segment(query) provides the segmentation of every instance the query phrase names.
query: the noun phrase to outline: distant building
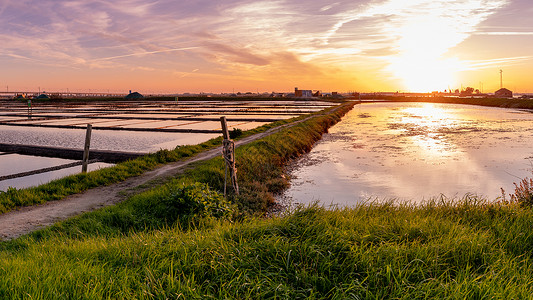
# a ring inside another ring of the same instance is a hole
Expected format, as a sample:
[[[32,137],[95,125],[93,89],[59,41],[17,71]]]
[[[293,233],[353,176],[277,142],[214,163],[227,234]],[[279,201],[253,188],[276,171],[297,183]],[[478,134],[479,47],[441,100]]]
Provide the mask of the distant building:
[[[513,96],[513,92],[508,89],[504,88],[502,88],[495,92],[495,96],[501,98],[512,98]]]
[[[272,92],[270,95],[270,97],[275,98],[282,98],[285,96],[283,95],[285,94],[281,93]]]
[[[312,90],[299,90],[296,86],[295,91],[295,97],[304,98],[309,98],[313,97],[313,95]]]
[[[126,97],[125,95],[125,99],[141,99],[145,97],[141,94],[137,92],[131,92],[131,89],[130,92]]]
[[[337,99],[341,99],[345,97],[341,94],[337,92],[332,92],[332,98]]]

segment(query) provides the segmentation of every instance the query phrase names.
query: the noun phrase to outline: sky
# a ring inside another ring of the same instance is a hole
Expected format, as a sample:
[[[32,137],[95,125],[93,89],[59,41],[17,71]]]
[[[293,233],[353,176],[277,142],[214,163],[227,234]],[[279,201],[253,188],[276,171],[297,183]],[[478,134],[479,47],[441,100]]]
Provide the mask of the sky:
[[[390,91],[411,92],[440,91],[470,86],[488,93],[500,88],[500,70],[503,70],[503,85],[516,92],[533,92],[533,83],[529,74],[533,67],[533,4],[528,0],[352,0],[348,1],[300,0],[261,1],[245,0],[113,0],[1,0],[0,8],[0,90],[22,90],[126,92],[130,90],[148,93],[288,92],[295,88],[341,92],[354,91],[367,92]]]

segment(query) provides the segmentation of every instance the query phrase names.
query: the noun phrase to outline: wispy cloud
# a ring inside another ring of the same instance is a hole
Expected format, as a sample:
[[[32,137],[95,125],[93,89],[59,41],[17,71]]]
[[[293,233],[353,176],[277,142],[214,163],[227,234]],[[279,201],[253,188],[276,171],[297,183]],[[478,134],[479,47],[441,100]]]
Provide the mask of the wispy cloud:
[[[500,32],[477,32],[476,35],[482,35],[501,36],[532,36],[533,34],[533,32],[517,31],[513,32],[505,31],[507,32],[502,31]]]
[[[502,8],[509,4],[511,0],[468,0],[456,1],[434,0],[338,0],[330,1],[316,0],[300,1],[278,0],[236,0],[218,1],[204,0],[184,1],[162,0],[3,0],[0,7],[0,51],[5,59],[31,62],[35,64],[68,66],[75,68],[131,72],[132,68],[145,71],[158,70],[183,78],[202,76],[261,81],[267,76],[273,80],[301,77],[315,78],[317,82],[322,78],[345,75],[356,70],[370,70],[376,79],[396,76],[405,77],[400,70],[427,67],[431,62],[440,61],[441,65],[432,63],[431,67],[440,68],[447,72],[450,67],[461,68],[459,59],[448,60],[452,49],[472,36],[533,36],[528,28],[481,28],[481,24]],[[467,68],[477,68],[490,65],[491,61],[466,61]],[[519,60],[517,54],[493,56],[510,58],[500,62],[513,63]]]
[[[167,49],[163,50],[151,51],[141,52],[115,56],[100,58],[90,60],[90,62],[97,61],[111,60],[135,56],[143,56],[153,54],[166,53],[179,51],[183,51],[196,49],[199,47],[185,47],[187,48]]]
[[[477,70],[481,69],[499,67],[511,65],[524,62],[526,61],[533,60],[533,56],[521,56],[519,57],[511,57],[491,59],[485,60],[469,61],[465,61],[466,70]]]
[[[392,55],[381,57],[389,62],[388,70],[399,78],[404,80],[408,88],[416,89],[424,87],[437,89],[437,86],[432,86],[432,82],[444,85],[451,84],[452,75],[460,66],[461,62],[457,59],[447,59],[443,56],[452,48],[464,41],[477,31],[477,27],[491,15],[506,4],[505,0],[438,1],[430,0],[416,0],[410,1],[391,0],[379,3],[371,3],[361,10],[348,11],[328,32],[323,41],[328,45],[344,29],[360,22],[375,19],[380,20],[375,26],[375,32],[389,38],[387,47],[381,47],[389,50]],[[365,53],[370,53],[381,48],[367,49]]]
[[[199,71],[199,69],[195,69],[190,72],[181,72],[181,74],[179,74],[179,78],[183,78],[188,76]]]

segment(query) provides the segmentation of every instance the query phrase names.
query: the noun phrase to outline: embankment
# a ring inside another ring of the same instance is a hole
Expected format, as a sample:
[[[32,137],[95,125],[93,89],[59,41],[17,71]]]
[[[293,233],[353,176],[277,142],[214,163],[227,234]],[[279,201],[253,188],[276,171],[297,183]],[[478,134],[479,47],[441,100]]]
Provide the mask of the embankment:
[[[415,102],[438,103],[461,104],[476,105],[483,106],[507,108],[524,109],[533,109],[533,99],[526,99],[504,98],[459,97],[376,97],[377,100],[384,100],[394,102]],[[371,98],[366,100],[372,100],[372,96]]]

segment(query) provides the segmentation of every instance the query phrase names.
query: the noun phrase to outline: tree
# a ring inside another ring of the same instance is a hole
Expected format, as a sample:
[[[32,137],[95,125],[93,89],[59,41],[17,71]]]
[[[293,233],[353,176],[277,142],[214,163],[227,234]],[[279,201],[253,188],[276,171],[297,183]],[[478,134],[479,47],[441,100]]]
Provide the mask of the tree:
[[[464,92],[466,93],[464,94],[470,95],[474,92],[474,88],[470,87],[467,87]]]

